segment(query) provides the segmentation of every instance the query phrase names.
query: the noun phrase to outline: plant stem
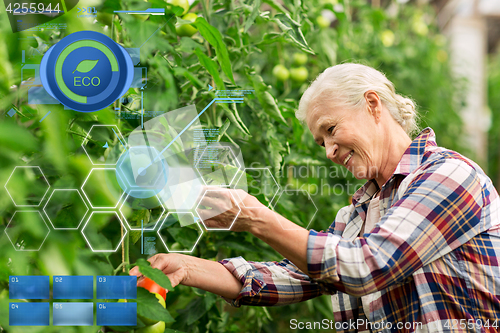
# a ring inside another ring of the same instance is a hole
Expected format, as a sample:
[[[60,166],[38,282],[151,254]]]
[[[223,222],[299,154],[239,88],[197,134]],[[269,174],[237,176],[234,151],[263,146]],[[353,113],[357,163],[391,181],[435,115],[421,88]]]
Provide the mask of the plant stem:
[[[120,270],[126,266],[126,263],[122,262],[115,270],[114,268],[113,275],[116,275]]]

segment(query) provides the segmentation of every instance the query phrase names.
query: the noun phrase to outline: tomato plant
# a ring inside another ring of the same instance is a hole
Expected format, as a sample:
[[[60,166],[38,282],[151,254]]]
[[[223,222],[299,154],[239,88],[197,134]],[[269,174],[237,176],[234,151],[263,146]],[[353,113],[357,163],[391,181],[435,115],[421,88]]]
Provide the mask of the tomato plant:
[[[194,104],[199,112],[209,104],[220,90],[253,90],[241,104],[212,104],[200,118],[203,127],[220,130],[220,134],[215,140],[234,143],[240,147],[246,165],[268,167],[282,188],[308,192],[315,204],[283,197],[274,201],[272,196],[251,192],[264,202],[273,202],[275,211],[316,230],[325,230],[333,221],[338,210],[348,204],[353,192],[361,183],[326,158],[324,150],[316,144],[308,130],[294,117],[299,101],[309,82],[329,66],[348,61],[361,62],[381,70],[394,82],[397,91],[416,100],[422,113],[421,127],[432,126],[436,132],[439,145],[467,153],[462,144],[462,125],[458,112],[464,94],[459,81],[452,76],[448,61],[446,39],[437,29],[434,8],[421,2],[387,2],[387,7],[373,7],[365,1],[320,0],[302,1],[194,1],[190,7],[187,0],[151,1],[100,0],[96,6],[98,13],[94,23],[65,14],[54,21],[68,26],[67,30],[39,30],[12,34],[7,20],[0,20],[0,108],[5,114],[0,121],[0,178],[4,184],[15,166],[39,165],[53,188],[80,188],[94,165],[81,150],[86,141],[98,147],[99,136],[87,138],[93,125],[116,125],[126,140],[134,129],[141,125],[141,111],[165,112]],[[38,62],[50,46],[74,31],[100,29],[126,48],[140,48],[140,66],[147,68],[148,80],[145,88],[132,88],[119,100],[108,108],[92,113],[81,113],[51,104],[31,105],[27,98],[28,87],[21,76],[20,60],[24,55],[33,63]],[[252,307],[232,308],[217,296],[192,288],[179,286],[169,291],[169,305],[165,310],[147,289],[138,288],[138,307],[145,318],[164,323],[166,329],[188,332],[288,332],[291,317],[303,322],[333,319],[330,299],[325,296],[303,303],[267,308]],[[123,234],[123,242],[115,253],[100,253],[91,251],[79,230],[51,230],[40,252],[16,252],[3,231],[17,209],[4,191],[0,198],[0,289],[8,289],[8,275],[102,275],[125,274],[131,263],[148,256],[141,249],[141,233],[135,230]],[[282,260],[267,244],[247,234],[206,232],[191,254],[213,260],[240,256],[256,261]],[[152,222],[152,216],[162,215],[161,206],[130,215],[129,224],[136,228]],[[7,327],[8,293],[0,292],[0,330],[17,333],[15,328]],[[165,15],[130,15],[114,11],[150,8],[165,8]],[[100,327],[65,328],[65,332],[96,332]],[[175,234],[173,250],[188,240],[184,233]],[[119,236],[122,230],[103,231],[103,239]],[[153,250],[160,252],[167,251],[158,239]],[[491,90],[489,97],[498,105],[496,90]],[[45,332],[61,332],[58,327],[48,327]],[[193,23],[182,25],[181,18]],[[98,157],[105,159],[104,148]],[[18,192],[28,191],[19,185]],[[498,159],[493,166],[498,171]]]
[[[138,282],[137,286],[145,289],[152,293],[155,293],[159,295],[164,299],[162,300],[166,300],[166,293],[167,295],[166,289],[158,285],[157,283],[150,279],[146,277],[143,277],[138,280]],[[165,304],[164,301],[163,304]]]

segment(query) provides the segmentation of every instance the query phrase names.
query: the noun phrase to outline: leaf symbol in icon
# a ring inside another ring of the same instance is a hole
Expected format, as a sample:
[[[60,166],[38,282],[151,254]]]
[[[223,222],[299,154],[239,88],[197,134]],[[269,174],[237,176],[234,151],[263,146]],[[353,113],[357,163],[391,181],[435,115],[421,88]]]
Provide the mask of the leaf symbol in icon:
[[[73,73],[76,71],[78,71],[82,73],[86,73],[90,71],[95,67],[98,62],[98,60],[84,60],[80,62],[77,67],[72,73]]]

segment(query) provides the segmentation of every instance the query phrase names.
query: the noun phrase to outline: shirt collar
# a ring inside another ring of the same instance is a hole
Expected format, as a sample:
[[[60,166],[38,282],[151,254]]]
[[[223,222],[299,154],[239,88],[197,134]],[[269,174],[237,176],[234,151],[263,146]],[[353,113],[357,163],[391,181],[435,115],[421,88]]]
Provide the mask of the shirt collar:
[[[420,133],[411,143],[406,150],[400,160],[391,178],[397,175],[401,175],[406,176],[416,169],[422,164],[425,152],[431,147],[437,146],[434,132],[429,126],[420,132]],[[371,179],[366,183],[357,191],[355,193],[352,198],[352,202],[355,206],[359,203],[363,203],[370,199],[379,188],[375,180]]]

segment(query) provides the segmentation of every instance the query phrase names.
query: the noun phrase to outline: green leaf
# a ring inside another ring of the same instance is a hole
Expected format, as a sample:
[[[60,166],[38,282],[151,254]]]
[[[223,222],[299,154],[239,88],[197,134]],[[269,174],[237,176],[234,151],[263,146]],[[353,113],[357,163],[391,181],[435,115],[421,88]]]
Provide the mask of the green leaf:
[[[2,122],[0,125],[0,145],[3,147],[2,150],[23,151],[29,152],[30,151],[34,151],[38,149],[37,141],[31,132],[20,126],[14,126],[13,123],[7,122]]]
[[[281,113],[281,112],[273,96],[269,92],[270,88],[266,85],[261,76],[252,71],[247,70],[246,74],[249,80],[251,81],[255,91],[256,96],[264,111],[270,116],[285,125],[288,126],[288,125]]]
[[[223,125],[219,130],[219,134],[217,140],[219,142],[229,127],[231,123],[232,122],[228,119],[226,119]]]
[[[272,20],[277,23],[283,32],[287,33],[287,37],[295,44],[304,51],[314,55],[315,53],[309,46],[300,28],[302,26],[298,22],[292,19],[289,14],[276,14]]]
[[[231,106],[233,110],[229,109],[228,104],[219,104],[222,108],[227,116],[233,124],[235,124],[238,128],[240,130],[247,135],[250,135],[250,132],[247,127],[243,122],[240,117],[236,108],[235,102],[231,104],[233,105]]]
[[[139,271],[145,276],[149,278],[154,281],[162,287],[168,290],[174,290],[169,279],[161,270],[151,267],[149,262],[144,259],[140,258],[135,264],[139,267]]]
[[[198,17],[196,21],[193,23],[198,29],[200,33],[214,48],[216,53],[217,59],[223,71],[233,84],[235,84],[232,71],[231,63],[227,49],[225,44],[222,39],[222,36],[218,29],[212,26],[202,17]]]
[[[195,54],[197,55],[201,65],[207,69],[207,70],[213,78],[216,85],[219,90],[225,90],[225,87],[223,82],[221,78],[220,77],[217,67],[214,61],[207,56],[199,49],[195,49]]]
[[[254,22],[256,18],[259,14],[259,10],[261,2],[261,0],[255,0],[253,4],[253,9],[251,15],[247,17],[245,24],[244,30],[245,34]]]
[[[280,12],[288,14],[290,12],[278,2],[273,0],[264,0],[265,4],[266,3],[276,10]]]
[[[181,320],[186,322],[188,326],[191,325],[201,318],[204,315],[215,305],[216,299],[216,295],[208,293],[200,297],[196,298],[188,304],[185,308],[181,310],[177,310],[178,313],[183,314]]]
[[[85,60],[81,61],[73,72],[77,71],[81,73],[86,73],[90,71],[97,65],[98,61],[99,60]]]
[[[155,295],[143,288],[137,288],[137,314],[143,317],[154,320],[160,321],[164,321],[165,323],[174,322],[175,320],[170,314],[158,301]]]
[[[199,78],[188,70],[184,68],[180,67],[174,67],[173,70],[175,76],[182,76],[189,80],[193,85],[199,88],[204,88],[204,86],[203,82],[199,80]]]

